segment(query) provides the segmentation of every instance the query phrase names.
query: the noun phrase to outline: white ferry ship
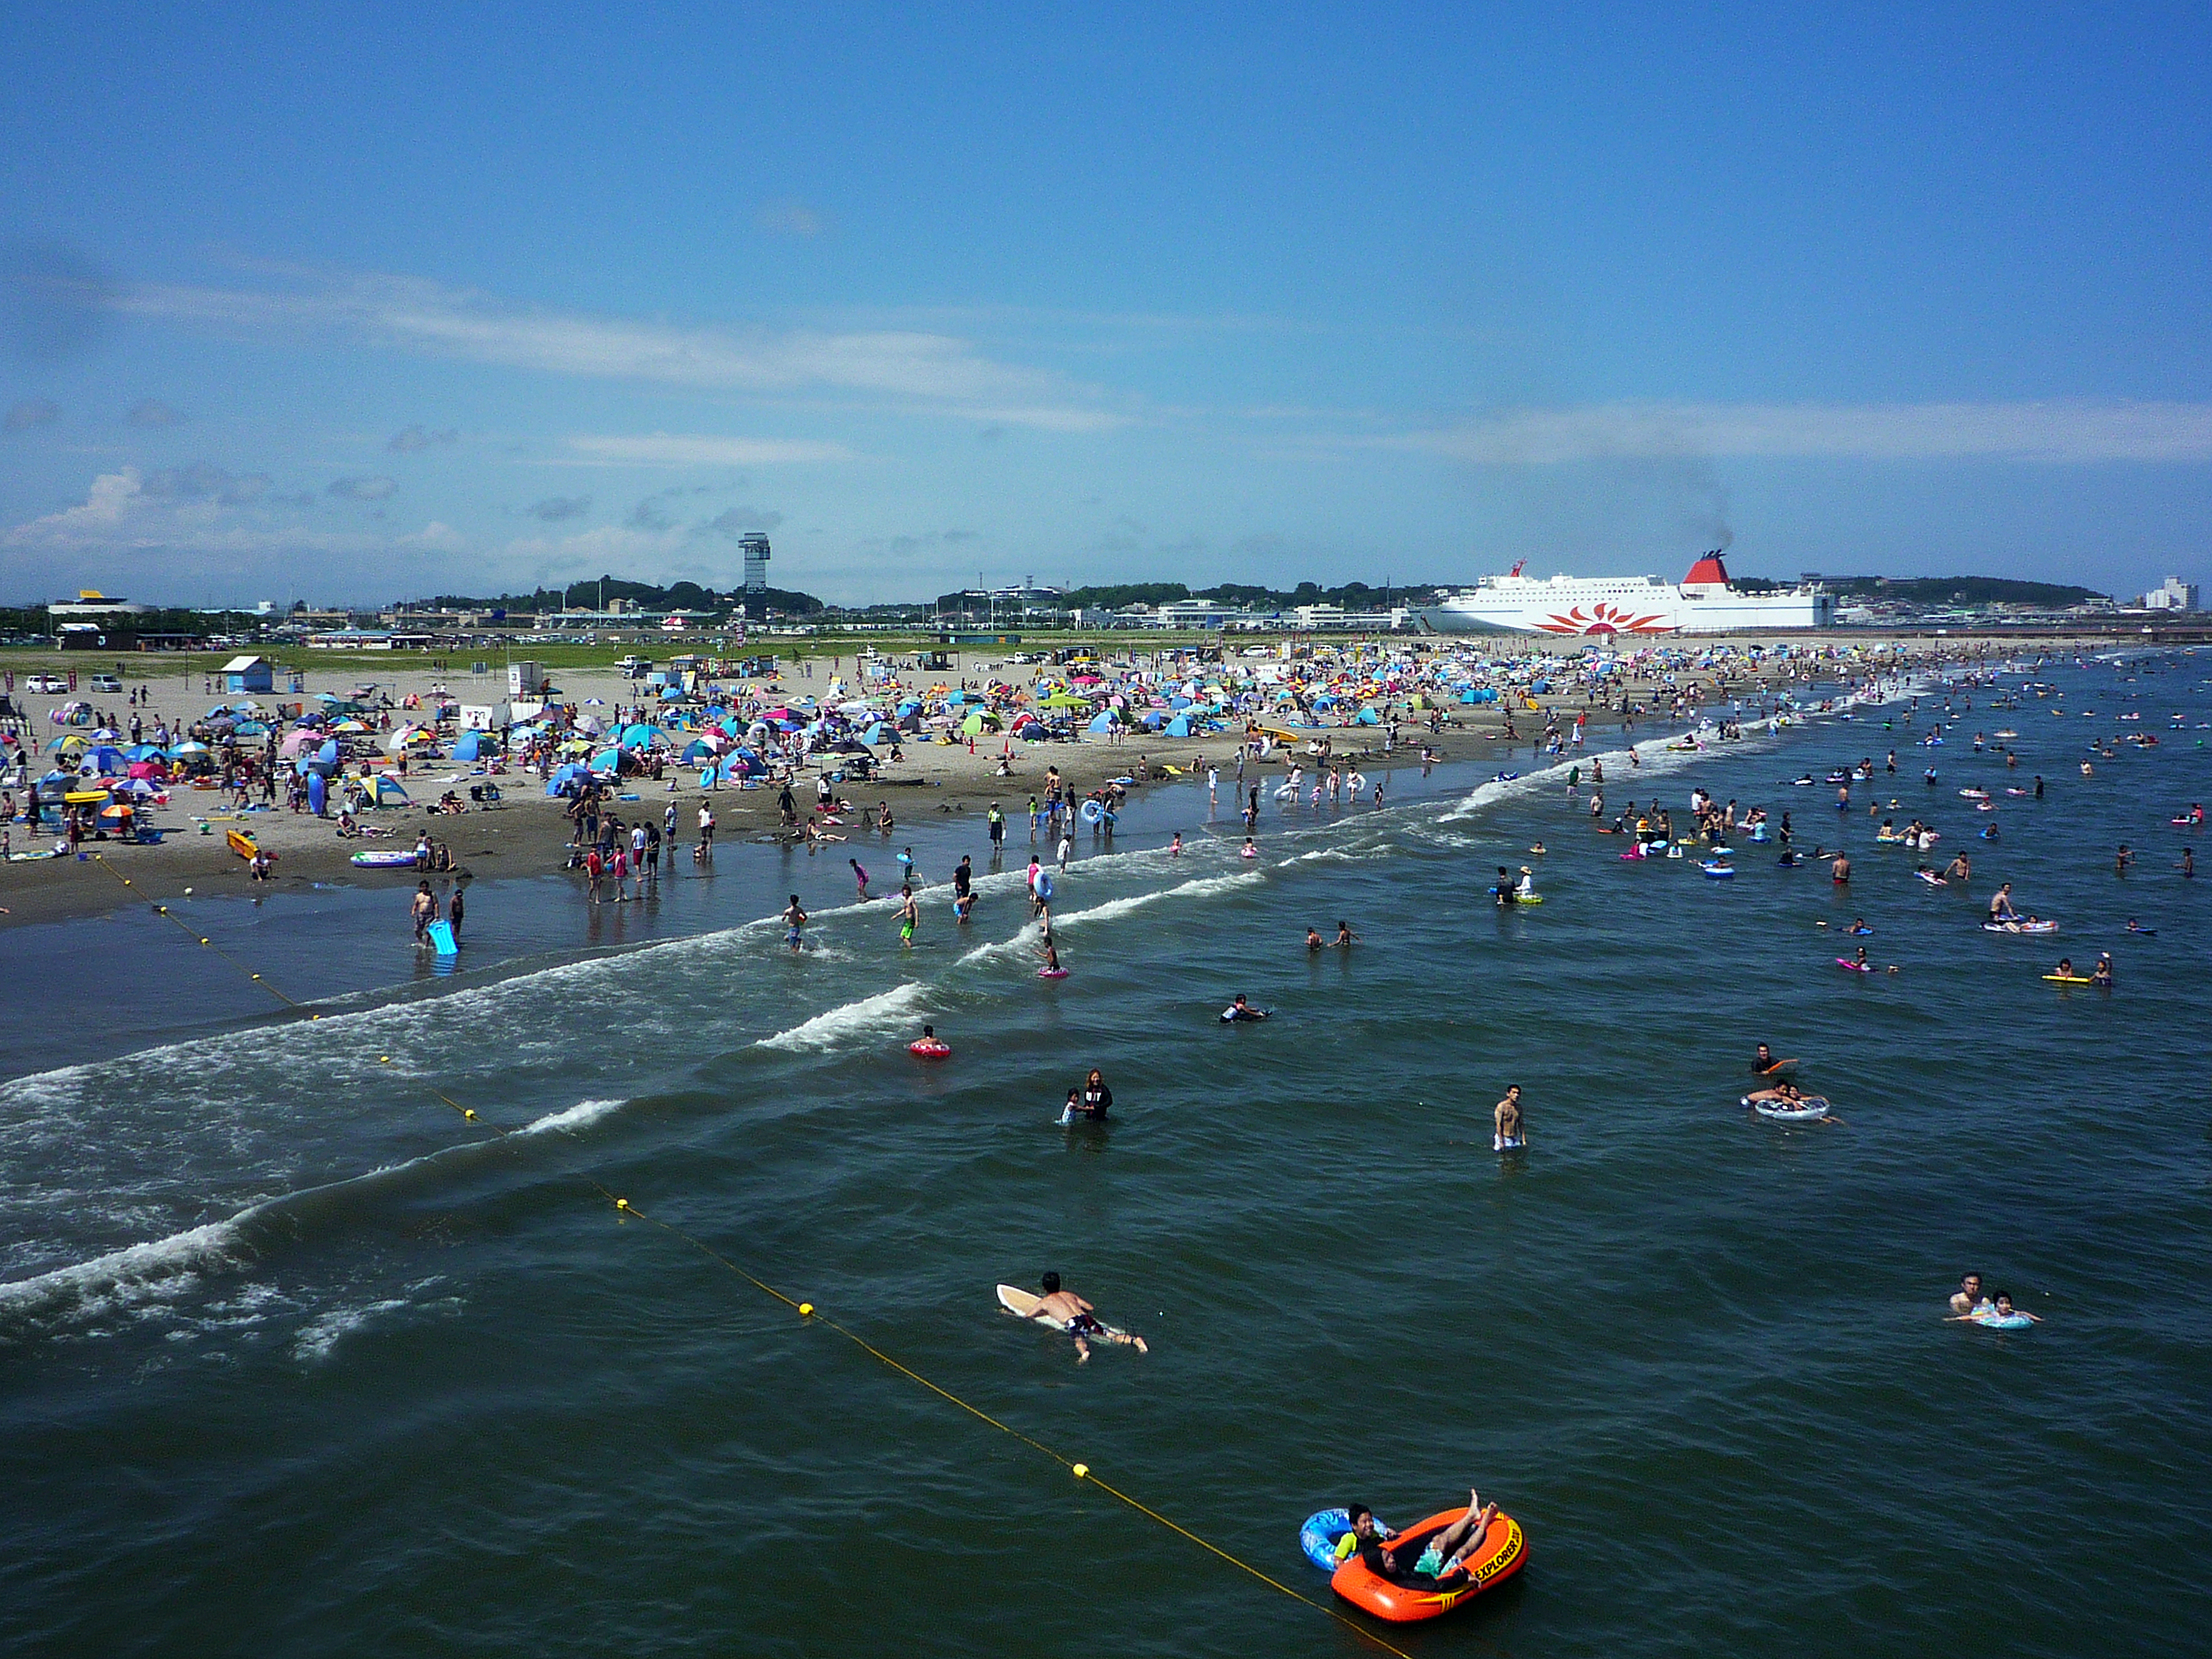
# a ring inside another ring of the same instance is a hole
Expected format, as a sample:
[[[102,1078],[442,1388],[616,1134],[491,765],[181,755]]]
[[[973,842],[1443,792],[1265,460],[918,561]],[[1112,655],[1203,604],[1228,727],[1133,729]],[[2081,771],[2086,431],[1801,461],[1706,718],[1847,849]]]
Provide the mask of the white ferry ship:
[[[1682,582],[1670,585],[1654,576],[1579,578],[1559,574],[1547,580],[1522,576],[1523,561],[1504,576],[1484,576],[1475,587],[1461,589],[1418,615],[1423,628],[1439,634],[1534,633],[1575,635],[1646,635],[1826,628],[1833,625],[1834,598],[1814,583],[1768,593],[1746,593],[1732,586],[1718,551],[1698,557]]]

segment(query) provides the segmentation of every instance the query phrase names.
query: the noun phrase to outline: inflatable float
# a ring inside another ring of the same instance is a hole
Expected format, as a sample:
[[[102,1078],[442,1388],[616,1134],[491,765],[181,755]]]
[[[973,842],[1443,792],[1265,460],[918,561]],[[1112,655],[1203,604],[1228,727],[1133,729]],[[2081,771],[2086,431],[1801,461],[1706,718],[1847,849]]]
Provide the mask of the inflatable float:
[[[2058,931],[2058,924],[2054,921],[2014,922],[1992,922],[1982,923],[1983,931],[1998,933],[2027,934],[2051,934]]]
[[[938,1038],[921,1038],[908,1044],[908,1051],[917,1057],[935,1060],[948,1058],[951,1052],[950,1046]]]
[[[1343,1507],[1322,1510],[1309,1517],[1300,1528],[1299,1544],[1310,1562],[1322,1571],[1334,1574],[1340,1564],[1335,1554],[1339,1543],[1352,1529],[1348,1511]],[[1378,1517],[1376,1522],[1377,1532],[1388,1541],[1397,1535]]]
[[[1502,1513],[1495,1516],[1463,1568],[1436,1581],[1414,1577],[1411,1583],[1399,1583],[1374,1575],[1356,1553],[1334,1570],[1330,1587],[1336,1595],[1376,1618],[1393,1622],[1409,1622],[1436,1618],[1504,1581],[1524,1566],[1528,1551],[1525,1534],[1516,1521]],[[1419,1545],[1467,1516],[1464,1506],[1438,1513],[1404,1529],[1391,1540],[1394,1546]]]
[[[1063,979],[1068,976],[1068,970],[1063,968],[1058,969],[1047,967],[1036,969],[1036,976],[1042,980],[1055,981]]]
[[[226,831],[226,840],[229,849],[242,858],[250,860],[257,855],[260,849],[252,836],[242,830],[233,829]],[[269,856],[273,860],[276,855],[272,852]],[[411,853],[408,861],[412,862]]]
[[[2027,1315],[2017,1312],[2007,1316],[1992,1311],[1986,1313],[1978,1313],[1971,1316],[1971,1322],[1985,1328],[2002,1330],[2023,1330],[2030,1328],[2035,1322]]]
[[[1729,879],[1735,877],[1736,872],[1731,866],[1716,861],[1708,861],[1700,864],[1699,868],[1709,879]]]
[[[1796,1103],[1776,1101],[1756,1101],[1746,1096],[1741,1103],[1758,1115],[1771,1121],[1784,1122],[1802,1122],[1826,1120],[1830,1111],[1829,1103],[1823,1097],[1802,1097]]]
[[[1853,960],[1838,957],[1834,959],[1838,966],[1846,970],[1862,973],[1871,973],[1875,971],[1873,964],[1858,963]]]
[[[2089,985],[2095,982],[2092,977],[2070,975],[2047,974],[2042,976],[2045,981],[2072,985]]]
[[[380,869],[413,868],[416,862],[416,855],[412,851],[394,848],[361,852],[351,856],[349,862],[357,867]]]

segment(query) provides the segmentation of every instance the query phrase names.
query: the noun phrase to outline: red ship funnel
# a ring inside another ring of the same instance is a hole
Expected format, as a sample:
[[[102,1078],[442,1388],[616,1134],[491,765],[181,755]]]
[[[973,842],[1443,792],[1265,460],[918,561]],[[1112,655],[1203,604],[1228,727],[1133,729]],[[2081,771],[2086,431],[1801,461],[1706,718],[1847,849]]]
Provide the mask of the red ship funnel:
[[[1727,585],[1729,578],[1721,556],[1717,551],[1703,556],[1693,563],[1685,580],[1685,585],[1711,584]]]

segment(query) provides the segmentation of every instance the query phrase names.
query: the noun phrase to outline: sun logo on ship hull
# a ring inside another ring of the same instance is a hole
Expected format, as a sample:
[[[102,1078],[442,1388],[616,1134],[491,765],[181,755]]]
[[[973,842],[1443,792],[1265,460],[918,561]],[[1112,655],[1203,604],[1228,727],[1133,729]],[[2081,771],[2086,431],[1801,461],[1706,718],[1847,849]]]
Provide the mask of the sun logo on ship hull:
[[[1675,630],[1657,614],[1641,615],[1601,601],[1586,610],[1579,605],[1565,614],[1553,613],[1536,626],[1542,631],[1567,635],[1663,634]]]

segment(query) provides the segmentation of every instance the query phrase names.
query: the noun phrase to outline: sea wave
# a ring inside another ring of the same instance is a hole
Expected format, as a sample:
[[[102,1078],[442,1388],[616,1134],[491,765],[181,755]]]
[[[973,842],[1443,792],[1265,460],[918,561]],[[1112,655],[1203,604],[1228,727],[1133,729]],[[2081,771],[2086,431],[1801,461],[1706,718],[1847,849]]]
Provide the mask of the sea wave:
[[[921,981],[908,981],[879,993],[836,1006],[779,1033],[758,1040],[757,1048],[794,1052],[820,1052],[859,1037],[906,1024],[921,1006],[929,988]]]

